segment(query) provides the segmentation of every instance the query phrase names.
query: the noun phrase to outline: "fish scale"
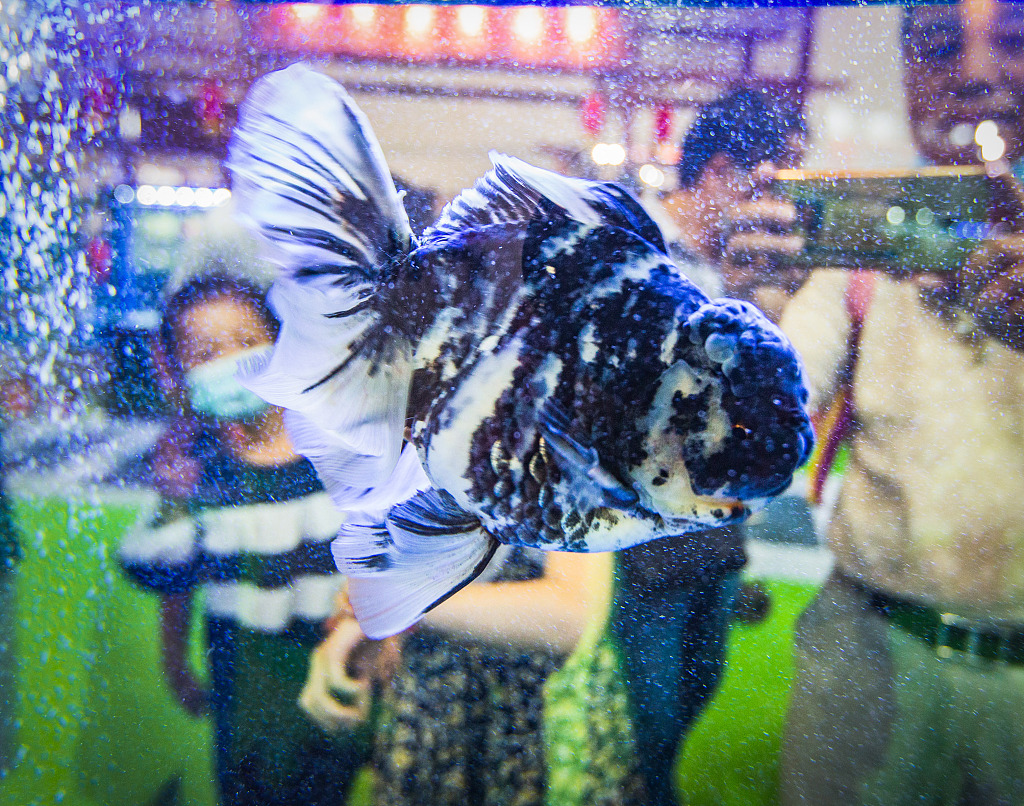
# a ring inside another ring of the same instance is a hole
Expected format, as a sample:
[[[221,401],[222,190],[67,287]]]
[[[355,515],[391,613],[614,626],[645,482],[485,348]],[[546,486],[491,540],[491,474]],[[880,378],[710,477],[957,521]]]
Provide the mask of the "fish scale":
[[[336,504],[350,512],[333,548],[339,568],[350,576],[349,597],[367,635],[378,638],[400,631],[484,572],[500,543],[550,550],[603,551],[738,521],[783,491],[813,445],[802,366],[785,336],[748,303],[708,299],[669,261],[661,232],[633,196],[617,185],[563,177],[508,156],[492,154],[493,169],[444,208],[436,224],[415,239],[381,151],[365,119],[340,85],[304,66],[296,65],[260,80],[243,106],[228,159],[240,216],[264,241],[281,271],[271,296],[284,321],[273,354],[245,368],[244,383],[270,402],[284,407],[296,447],[313,462]]]

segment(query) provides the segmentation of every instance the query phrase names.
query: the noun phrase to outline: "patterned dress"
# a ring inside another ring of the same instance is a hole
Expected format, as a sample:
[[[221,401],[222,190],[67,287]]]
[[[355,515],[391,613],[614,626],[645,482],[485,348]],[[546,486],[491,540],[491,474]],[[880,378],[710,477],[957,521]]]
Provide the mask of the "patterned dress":
[[[208,460],[196,497],[183,505],[163,507],[155,521],[129,535],[121,547],[121,561],[128,574],[142,586],[167,594],[202,590],[208,632],[212,704],[216,730],[217,771],[224,804],[341,804],[353,775],[368,755],[368,737],[357,732],[330,737],[302,714],[297,702],[307,671],[310,653],[322,639],[321,624],[330,613],[342,578],[336,570],[329,547],[342,518],[325,493],[306,459],[281,467],[256,467],[221,456]]]
[[[565,657],[555,652],[449,639],[438,631],[422,627],[408,637],[403,648],[403,663],[385,696],[386,719],[376,738],[375,758],[378,775],[377,803],[393,805],[416,804],[435,806],[539,806],[545,802],[545,767],[543,725],[543,686],[549,675],[561,665]],[[528,549],[512,549],[492,582],[535,579],[543,574],[543,553]]]

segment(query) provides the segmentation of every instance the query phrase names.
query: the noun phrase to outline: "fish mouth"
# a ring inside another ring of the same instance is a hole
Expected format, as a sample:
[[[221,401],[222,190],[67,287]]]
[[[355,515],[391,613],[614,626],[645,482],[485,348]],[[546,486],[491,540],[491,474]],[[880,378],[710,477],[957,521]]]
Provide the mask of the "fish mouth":
[[[753,511],[749,502],[732,497],[716,496],[695,496],[671,511],[659,513],[666,523],[689,524],[691,531],[694,524],[700,524],[710,528],[738,522],[745,520]]]
[[[634,509],[636,514],[649,516],[653,515],[667,523],[688,524],[692,530],[693,524],[698,523],[711,527],[741,521],[766,503],[763,499],[746,500],[721,494],[713,495],[703,495],[695,493],[692,488],[687,492],[680,491],[681,494],[664,496],[652,495],[652,491],[636,481],[632,486],[640,499]]]
[[[743,500],[737,498],[721,496],[697,496],[694,501],[694,506],[697,514],[709,516],[717,521],[730,522],[738,521],[749,514],[749,509]]]

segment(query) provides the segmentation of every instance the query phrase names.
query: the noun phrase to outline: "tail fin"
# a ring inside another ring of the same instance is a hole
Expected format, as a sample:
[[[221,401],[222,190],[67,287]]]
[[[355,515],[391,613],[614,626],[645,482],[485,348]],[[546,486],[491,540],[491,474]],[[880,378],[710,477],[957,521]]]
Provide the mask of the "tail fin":
[[[272,255],[288,276],[300,277],[321,274],[344,276],[351,274],[373,281],[391,256],[409,249],[412,239],[409,221],[379,145],[366,119],[340,84],[302,63],[265,76],[253,87],[241,110],[240,121],[233,135],[228,163],[240,217],[274,247]]]
[[[360,483],[370,487],[389,478],[400,453],[411,372],[412,346],[380,325],[379,290],[393,261],[412,248],[413,238],[409,222],[379,146],[365,118],[339,84],[300,63],[261,79],[253,88],[243,107],[231,144],[228,165],[233,175],[234,193],[241,220],[261,238],[270,257],[282,270],[270,297],[283,325],[273,356],[242,373],[247,386],[272,403],[300,413],[310,425],[303,441],[339,455],[336,464],[360,469]]]
[[[446,600],[482,574],[494,556],[500,544],[483,530],[476,518],[462,510],[447,493],[433,489],[418,493],[407,501],[392,508],[384,525],[344,525],[332,547],[338,568],[348,576],[348,595],[360,625],[370,638],[382,638],[405,630],[431,609]]]

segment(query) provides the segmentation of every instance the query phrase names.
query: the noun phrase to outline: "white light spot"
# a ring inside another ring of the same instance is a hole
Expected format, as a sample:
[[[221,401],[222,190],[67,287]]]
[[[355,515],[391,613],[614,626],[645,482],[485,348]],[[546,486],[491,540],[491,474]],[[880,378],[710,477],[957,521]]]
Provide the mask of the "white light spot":
[[[483,33],[485,17],[484,10],[478,6],[460,6],[456,13],[456,20],[459,31],[466,37],[478,37]]]
[[[291,9],[292,13],[296,20],[302,24],[308,25],[314,23],[321,16],[323,9],[316,4],[312,3],[293,3]]]
[[[988,120],[984,120],[977,125],[974,135],[974,140],[977,145],[984,147],[986,143],[998,136],[998,128],[994,121]]]
[[[904,208],[897,206],[891,206],[886,213],[886,219],[890,224],[895,225],[901,224],[905,221],[906,215]]]
[[[408,35],[415,39],[426,39],[434,29],[435,10],[432,6],[424,5],[409,5],[405,13],[405,28]]]
[[[981,144],[981,156],[984,161],[991,162],[999,159],[1005,154],[1005,141],[997,135]]]
[[[372,5],[358,4],[350,7],[349,11],[352,21],[356,27],[363,28],[368,28],[372,26],[376,18],[376,10]]]
[[[598,143],[593,147],[591,155],[594,162],[599,165],[620,165],[624,162],[626,154],[625,148],[621,144],[615,143],[610,144],[606,143]]]
[[[156,203],[163,206],[171,206],[175,204],[176,189],[171,186],[160,186],[156,192]]]
[[[517,39],[525,43],[533,44],[540,40],[543,34],[544,18],[541,10],[534,7],[524,7],[516,11],[513,24],[513,31]]]
[[[195,192],[194,202],[196,206],[205,208],[213,205],[214,192],[209,188],[198,188]]]
[[[597,29],[597,19],[595,9],[577,6],[566,9],[566,25],[569,41],[575,44],[584,44],[593,38]]]
[[[639,177],[644,183],[652,187],[661,187],[665,181],[665,175],[663,171],[655,166],[650,164],[644,164],[639,171]]]

